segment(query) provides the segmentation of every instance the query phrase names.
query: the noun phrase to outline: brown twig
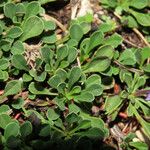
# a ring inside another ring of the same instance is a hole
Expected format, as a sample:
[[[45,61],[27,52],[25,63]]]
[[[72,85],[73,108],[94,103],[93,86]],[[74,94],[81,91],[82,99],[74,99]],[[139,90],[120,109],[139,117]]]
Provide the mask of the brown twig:
[[[136,48],[143,48],[139,46],[124,38],[123,41],[128,44]]]
[[[133,28],[133,30],[142,40],[145,44],[146,45],[149,47],[150,47],[150,44],[149,43],[142,34],[137,28]]]

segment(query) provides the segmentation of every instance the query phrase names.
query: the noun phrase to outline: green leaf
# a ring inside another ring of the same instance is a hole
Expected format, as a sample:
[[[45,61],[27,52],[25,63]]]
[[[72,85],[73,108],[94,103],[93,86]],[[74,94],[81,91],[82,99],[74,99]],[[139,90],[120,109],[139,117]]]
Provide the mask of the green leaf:
[[[109,57],[107,58],[112,59],[113,55],[114,57],[114,52],[113,47],[109,45],[105,45],[105,46],[100,47],[96,52],[94,55],[94,57],[104,56],[105,57]]]
[[[10,38],[13,38],[14,39],[19,37],[19,35],[20,37],[23,32],[21,28],[16,26],[14,26],[7,32],[6,36]]]
[[[86,118],[91,121],[91,125],[93,128],[100,128],[100,129],[104,129],[105,130],[104,128],[105,128],[105,125],[103,121],[101,118],[93,117],[93,116],[89,116],[89,117],[84,115],[84,118]],[[82,117],[83,117],[83,114],[82,114]],[[107,129],[106,130],[107,130]]]
[[[133,49],[127,49],[123,51],[120,56],[118,60],[119,60],[119,62],[125,65],[134,65],[136,63],[136,59],[135,55],[132,50]]]
[[[103,90],[102,86],[98,84],[94,84],[90,86],[88,86],[85,90],[85,91],[91,93],[95,96],[98,96],[102,94]]]
[[[63,69],[60,68],[56,70],[55,74],[59,76],[61,79],[61,81],[65,81],[67,77],[68,76],[66,71]]]
[[[150,26],[150,21],[149,23],[150,18],[150,14],[146,14],[137,12],[132,10],[131,12],[132,14],[136,19],[139,24],[146,27],[149,26]]]
[[[36,83],[32,82],[31,82],[29,86],[29,90],[32,94],[39,95],[56,95],[58,94],[52,93],[47,89],[43,87]]]
[[[61,69],[68,67],[69,66],[69,62],[67,60],[63,60],[63,62],[62,60],[59,66],[59,68],[63,68]]]
[[[67,42],[68,46],[70,47],[74,47],[78,45],[78,41],[77,41],[74,39],[69,39]]]
[[[114,34],[108,38],[106,38],[103,42],[103,44],[108,45],[110,45],[115,48],[117,47],[122,43],[123,39],[119,34],[116,33]]]
[[[87,120],[82,120],[77,127],[72,130],[71,133],[73,132],[77,132],[83,129],[87,129],[91,127],[91,121]]]
[[[48,82],[49,85],[54,88],[57,89],[57,87],[61,82],[61,78],[57,75],[55,75],[49,79]]]
[[[42,4],[46,4],[47,3],[57,1],[55,0],[40,0],[38,1]]]
[[[136,103],[138,103],[138,104],[142,110],[145,116],[149,116],[150,114],[150,108],[145,100],[144,100],[140,98],[136,98]],[[146,102],[146,103],[145,104],[145,102]]]
[[[81,87],[79,86],[74,86],[69,93],[69,95],[72,95],[77,94],[81,92]]]
[[[101,77],[99,75],[95,74],[94,74],[89,77],[87,79],[85,83],[87,88],[88,87],[89,87],[94,84],[101,84]]]
[[[139,122],[142,126],[144,130],[145,135],[149,138],[150,138],[150,123],[146,122],[139,114],[133,105],[130,105],[133,107],[131,107],[134,114]]]
[[[68,54],[68,50],[69,50],[67,45],[64,45],[58,48],[56,53],[57,55],[57,61],[59,62],[65,58],[65,56],[66,58]]]
[[[94,95],[88,92],[82,92],[80,95],[74,96],[74,100],[78,102],[92,102],[94,99]]]
[[[10,149],[14,149],[20,146],[21,146],[22,143],[20,142],[22,142],[20,138],[19,140],[19,137],[14,137],[13,135],[11,136],[7,139],[5,144],[6,146],[7,147]],[[5,149],[8,150],[7,148]],[[24,146],[24,148],[25,148],[25,147]]]
[[[44,46],[44,48],[43,46],[40,50],[42,57],[46,63],[50,64],[51,61],[53,56],[53,53],[49,47]]]
[[[140,52],[141,56],[141,64],[144,64],[145,60],[149,58],[150,58],[150,47],[146,47],[142,48]]]
[[[92,58],[91,62],[90,62],[85,66],[83,66],[83,71],[84,73],[97,72],[102,72],[106,70],[109,66],[111,61],[107,58],[105,57],[98,57],[93,59]]]
[[[19,135],[20,131],[20,127],[19,127],[18,123],[14,122],[9,123],[6,127],[4,132],[4,136],[6,140],[10,137],[12,136],[17,137],[15,136]]]
[[[41,72],[39,70],[41,69],[43,62],[42,58],[36,58],[35,61],[35,68],[37,71],[38,73],[38,71]],[[37,73],[37,75],[38,75],[38,74]]]
[[[44,19],[44,28],[46,31],[49,30],[55,30],[56,26],[56,24],[52,21],[45,21]]]
[[[78,53],[76,48],[72,47],[69,47],[68,54],[68,58],[67,59],[69,63],[72,63],[76,58]]]
[[[150,64],[148,64],[144,66],[141,68],[146,72],[150,72]]]
[[[32,79],[33,78],[29,75],[25,73],[24,75],[23,73],[23,81],[26,82],[30,82]]]
[[[107,97],[105,104],[105,109],[107,114],[110,114],[114,112],[115,110],[116,112],[116,110],[121,104],[123,100],[118,96],[117,95],[112,97]]]
[[[71,125],[72,124],[79,121],[80,118],[79,118],[78,114],[72,113],[70,114],[68,114],[66,118],[66,122]],[[72,133],[74,132],[72,131],[71,131]]]
[[[23,107],[24,103],[24,99],[23,98],[20,98],[16,99],[14,102],[13,100],[12,107],[16,109],[21,109]]]
[[[24,19],[31,17],[29,16],[37,15],[38,14],[40,10],[40,6],[39,2],[35,1],[29,3],[28,4],[26,8],[26,13]]]
[[[23,22],[22,27],[23,33],[20,39],[23,41],[24,41],[30,38],[35,37],[39,35],[43,32],[44,28],[44,24],[42,20],[43,19],[38,18],[40,17],[34,16],[32,16],[30,17]]]
[[[130,6],[131,6],[138,9],[144,9],[142,8],[147,7],[148,3],[148,0],[141,0],[143,1],[139,0],[132,0],[129,2]]]
[[[22,3],[17,3],[16,6],[16,16],[18,17],[22,17],[25,13],[25,9],[26,9],[24,4]]]
[[[5,129],[5,128],[12,120],[10,116],[6,114],[0,114],[0,121],[1,119],[0,124],[0,128]]]
[[[107,128],[106,128],[104,123],[102,119],[97,117],[90,116],[89,114],[82,112],[80,112],[80,116],[85,120],[90,120],[91,122],[91,126],[94,128],[98,128],[103,131],[104,136],[102,137],[105,137],[109,135],[108,132],[109,132]]]
[[[97,31],[93,33],[90,38],[88,45],[88,47],[85,51],[86,55],[87,54],[93,49],[97,46],[101,45],[103,41],[104,37],[103,33],[101,31]]]
[[[131,84],[133,80],[132,75],[130,72],[123,70],[121,70],[119,76],[121,80],[121,82],[125,82],[128,86],[129,87],[131,87]]]
[[[60,117],[59,116],[54,110],[54,109],[49,108],[47,111],[47,118],[50,120],[56,120]]]
[[[7,105],[1,105],[0,108],[0,114],[6,113],[10,111],[11,110],[9,106]]]
[[[42,36],[42,41],[47,44],[52,44],[56,42],[57,40],[56,33],[54,32],[53,31],[50,35],[46,36],[46,34],[43,38]]]
[[[114,21],[112,21],[108,23],[101,23],[99,27],[99,30],[104,33],[112,31],[116,28],[116,22]]]
[[[8,39],[2,39],[0,42],[0,47],[3,51],[8,52],[10,50],[13,40],[14,39],[10,39],[6,38]]]
[[[129,145],[135,148],[137,149],[135,150],[148,150],[148,145],[146,143],[142,142],[129,142]]]
[[[4,96],[7,96],[16,94],[20,92],[22,88],[21,86],[22,82],[18,80],[11,80],[13,81],[9,81],[6,85],[4,91]]]
[[[7,81],[9,77],[8,73],[9,72],[0,70],[0,80],[3,81]]]
[[[88,51],[90,40],[90,38],[86,38],[81,42],[80,46],[81,52],[84,54],[86,54],[87,49]]]
[[[127,16],[123,16],[121,20],[123,24],[124,24],[131,28],[138,28],[138,24],[135,18],[129,15]]]
[[[70,28],[70,36],[71,38],[77,40],[75,41],[80,41],[83,36],[84,33],[82,27],[78,24],[73,24]]]
[[[108,7],[108,6],[112,8],[116,7],[118,5],[118,1],[116,0],[103,0],[101,1],[102,5],[106,6],[104,7]]]
[[[65,104],[66,98],[62,97],[64,98],[55,97],[54,101],[55,101],[56,104],[62,112],[63,111],[65,110]]]
[[[69,105],[69,114],[74,113],[76,114],[80,112],[80,108],[76,105],[72,103],[72,104]]]
[[[46,78],[47,73],[45,72],[40,73],[40,74],[36,72],[35,71],[34,80],[39,82],[43,82]]]
[[[24,46],[22,42],[18,40],[19,41],[14,42],[12,48],[11,49],[11,53],[15,55],[18,54],[23,54],[25,50]]]
[[[135,91],[140,87],[144,86],[146,82],[146,78],[143,76],[139,77],[138,77],[137,81],[134,86],[134,91]],[[130,82],[130,84],[131,84],[131,83]]]
[[[83,30],[84,34],[88,33],[91,29],[91,23],[89,23],[85,21],[83,22],[81,22],[80,25],[84,27]]]
[[[29,70],[29,69],[27,65],[27,63],[23,55],[18,55],[20,54],[16,55],[13,55],[11,60],[14,67],[15,67],[20,70],[30,71]]]
[[[20,128],[20,132],[22,137],[26,137],[32,133],[32,124],[28,121],[27,121],[23,123]]]
[[[12,18],[15,16],[16,12],[16,7],[14,3],[6,3],[4,6],[4,15],[8,18],[14,19]]]
[[[2,58],[0,60],[0,68],[1,70],[5,70],[9,67],[9,63],[8,59]]]
[[[104,132],[100,129],[98,128],[90,128],[90,129],[86,131],[82,131],[75,134],[76,135],[80,136],[81,137],[87,137],[91,139],[95,139],[98,138],[98,139],[102,138],[102,140],[105,136]]]
[[[41,129],[39,135],[39,136],[46,137],[50,135],[51,129],[50,125],[47,125]]]
[[[68,84],[69,89],[71,89],[71,88],[74,84],[75,83],[78,81],[81,76],[82,71],[81,70],[79,67],[73,67],[70,72],[70,74]]]

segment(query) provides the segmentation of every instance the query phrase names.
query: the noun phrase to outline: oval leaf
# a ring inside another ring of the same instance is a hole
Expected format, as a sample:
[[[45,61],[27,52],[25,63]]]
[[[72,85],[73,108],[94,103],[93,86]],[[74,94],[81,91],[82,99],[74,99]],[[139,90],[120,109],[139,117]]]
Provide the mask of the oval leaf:
[[[0,128],[6,129],[5,128],[12,120],[10,116],[6,114],[0,114]]]
[[[5,139],[7,139],[12,136],[16,136],[15,137],[19,134],[20,130],[20,129],[19,125],[15,122],[12,122],[8,124],[5,129],[4,134]]]
[[[73,69],[72,67],[70,74],[68,84],[69,90],[73,85],[74,83],[78,81],[81,76],[81,72],[82,73],[80,68],[78,67],[74,67]]]
[[[106,99],[105,106],[106,113],[109,114],[113,113],[119,106],[122,102],[122,99],[118,96],[112,96],[114,97],[109,97]]]
[[[44,27],[44,23],[43,23],[42,19],[38,18],[40,17],[34,16],[29,17],[23,24],[22,27],[23,33],[21,37],[21,40],[24,41],[30,38],[35,37],[39,35],[43,32]]]
[[[7,59],[3,58],[1,59],[0,60],[0,69],[3,70],[7,69],[9,65],[9,61]]]
[[[90,62],[83,68],[84,73],[95,72],[102,72],[106,70],[109,66],[111,61],[107,58],[103,57],[99,57],[95,58]]]
[[[32,132],[32,124],[28,121],[27,121],[23,123],[20,128],[21,136],[25,137],[31,134]]]
[[[12,39],[17,38],[20,36],[21,36],[21,35],[23,32],[21,28],[16,26],[13,27],[7,32],[6,36],[10,38],[14,38]]]
[[[137,22],[143,26],[150,26],[150,20],[149,22],[150,18],[150,14],[146,14],[137,12],[135,11],[131,11],[132,15],[136,18]]]
[[[28,71],[29,69],[27,65],[27,63],[23,55],[18,55],[20,54],[16,55],[13,55],[12,58],[12,62],[13,66],[20,70],[23,70]]]
[[[14,3],[6,3],[4,6],[4,15],[7,17],[12,19],[15,15],[16,13],[16,7]]]
[[[20,92],[22,88],[21,87],[21,81],[17,80],[12,80],[14,81],[9,81],[6,86],[4,90],[4,94],[5,96],[12,95],[16,94]]]
[[[94,98],[93,94],[92,94],[88,92],[84,92],[79,95],[78,96],[74,96],[74,100],[78,102],[91,102],[95,99]]]
[[[77,40],[75,41],[80,41],[80,40],[83,36],[84,33],[82,27],[78,24],[73,24],[70,28],[70,36],[71,38]]]
[[[101,31],[97,31],[95,32],[91,35],[90,40],[88,44],[89,45],[88,48],[85,53],[88,54],[92,49],[101,44],[102,44],[104,37],[103,33]]]
[[[26,10],[26,12],[25,19],[33,15],[37,15],[38,14],[40,10],[40,6],[39,2],[35,1],[34,1],[32,2],[31,2],[27,5]]]

